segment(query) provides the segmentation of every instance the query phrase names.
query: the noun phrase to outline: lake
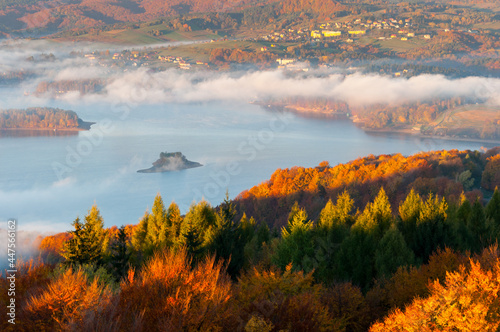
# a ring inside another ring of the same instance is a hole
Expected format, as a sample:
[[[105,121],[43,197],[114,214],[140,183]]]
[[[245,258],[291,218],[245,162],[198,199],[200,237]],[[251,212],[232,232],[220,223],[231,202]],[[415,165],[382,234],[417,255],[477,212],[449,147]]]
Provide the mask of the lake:
[[[97,204],[107,226],[137,223],[147,209],[151,207],[156,194],[161,192],[165,205],[175,200],[184,214],[192,203],[204,198],[215,206],[222,201],[227,190],[232,198],[241,192],[269,178],[276,169],[297,166],[312,167],[327,159],[332,166],[370,154],[385,154],[400,153],[407,155],[422,151],[448,149],[478,149],[485,144],[480,143],[422,138],[394,134],[380,135],[367,134],[347,121],[332,121],[302,118],[288,113],[273,112],[248,103],[169,104],[128,107],[104,104],[66,105],[62,102],[52,101],[50,105],[75,110],[83,120],[97,122],[90,131],[76,135],[16,137],[11,135],[0,137],[0,219],[18,218],[19,229],[46,231],[62,231],[71,229],[71,222],[78,216],[82,218],[93,203]],[[202,163],[203,167],[168,173],[140,174],[137,170],[150,167],[162,151],[174,152],[180,151],[190,160]]]

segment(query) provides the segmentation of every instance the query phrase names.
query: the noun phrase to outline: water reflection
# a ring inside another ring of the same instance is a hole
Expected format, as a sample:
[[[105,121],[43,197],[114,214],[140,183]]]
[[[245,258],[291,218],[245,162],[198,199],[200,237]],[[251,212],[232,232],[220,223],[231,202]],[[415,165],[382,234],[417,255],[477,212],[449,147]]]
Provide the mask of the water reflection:
[[[24,129],[10,129],[8,130],[4,129],[0,129],[0,138],[21,137],[40,137],[65,136],[63,137],[70,136],[77,136],[80,131],[68,130],[46,130]]]

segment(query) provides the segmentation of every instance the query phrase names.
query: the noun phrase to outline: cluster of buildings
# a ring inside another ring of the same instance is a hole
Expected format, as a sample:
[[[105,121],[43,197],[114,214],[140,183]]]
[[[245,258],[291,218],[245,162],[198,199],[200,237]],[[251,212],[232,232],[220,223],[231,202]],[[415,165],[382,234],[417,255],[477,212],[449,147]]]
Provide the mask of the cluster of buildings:
[[[113,64],[131,65],[136,67],[141,66],[148,66],[152,60],[153,62],[157,57],[157,51],[144,52],[134,51],[129,51],[117,52],[110,55],[109,51],[103,52],[95,52],[83,54],[84,57],[90,60],[97,61],[100,65],[104,66],[108,66],[111,59]]]
[[[97,61],[97,63],[103,66],[109,66],[111,61],[111,65],[119,65],[139,67],[148,66],[155,62],[165,62],[175,64],[181,69],[187,70],[192,68],[190,67],[195,64],[198,65],[208,66],[208,63],[198,61],[195,63],[190,63],[181,57],[159,55],[157,51],[138,51],[134,50],[132,51],[128,51],[118,52],[111,54],[108,52],[96,52],[83,54],[84,57],[90,60]]]
[[[187,70],[191,69],[192,64],[188,62],[184,59],[181,57],[169,56],[165,56],[159,55],[158,58],[161,62],[167,62],[175,64],[178,64],[179,68],[182,69]],[[197,61],[193,64],[199,65],[208,66],[208,63],[201,61]]]
[[[319,29],[313,30],[309,33],[312,40],[318,40],[324,38],[329,38],[347,36],[346,42],[353,42],[353,37],[364,35],[371,31],[381,31],[374,35],[386,34],[386,36],[379,36],[378,39],[392,39],[397,38],[403,41],[409,40],[411,38],[416,37],[415,32],[409,32],[412,25],[411,18],[397,20],[392,18],[376,21],[368,20],[364,23],[360,18],[353,21],[348,21],[341,23],[324,23],[319,25]],[[425,39],[430,39],[432,38],[431,34],[424,34],[418,37]],[[387,36],[387,33],[393,33],[389,37]],[[382,33],[385,30],[390,30],[386,33]]]
[[[297,29],[299,30],[292,29],[288,29],[280,32],[273,32],[267,35],[262,36],[258,39],[260,40],[274,42],[294,42],[298,41],[307,40],[309,31],[308,29]]]
[[[310,39],[315,40],[325,38],[330,38],[346,36],[350,38],[367,34],[368,30],[389,30],[404,29],[408,30],[412,25],[412,21],[411,18],[399,19],[399,20],[392,18],[377,20],[368,20],[364,21],[359,18],[352,21],[325,23],[320,24],[317,29],[311,30],[306,28],[294,29],[287,29],[277,32],[272,32],[267,35],[262,36],[257,40],[272,42],[294,42],[310,40]],[[412,37],[409,32],[405,38]]]
[[[353,21],[330,23],[326,23],[320,24],[319,29],[311,31],[310,35],[312,39],[338,37],[344,35],[351,37],[365,35],[368,30],[379,29],[379,30],[386,29],[395,29],[408,28],[412,26],[411,19],[402,19],[398,20],[391,18],[383,20],[377,21],[368,20],[364,23],[360,18]],[[408,33],[408,37],[410,37],[412,33]]]

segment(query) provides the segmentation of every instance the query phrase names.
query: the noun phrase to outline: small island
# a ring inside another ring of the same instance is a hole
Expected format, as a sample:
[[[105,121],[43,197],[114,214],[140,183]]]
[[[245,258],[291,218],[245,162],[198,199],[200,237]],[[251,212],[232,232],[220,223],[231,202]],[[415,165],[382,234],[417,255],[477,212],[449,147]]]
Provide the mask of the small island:
[[[70,131],[89,130],[93,122],[86,122],[79,118],[74,111],[64,110],[56,108],[42,107],[37,107],[35,108],[0,110],[0,130],[55,130]]]
[[[169,153],[165,152],[161,152],[158,160],[153,163],[153,167],[146,169],[136,171],[142,173],[151,173],[166,172],[175,171],[204,166],[197,162],[190,161],[180,152]]]

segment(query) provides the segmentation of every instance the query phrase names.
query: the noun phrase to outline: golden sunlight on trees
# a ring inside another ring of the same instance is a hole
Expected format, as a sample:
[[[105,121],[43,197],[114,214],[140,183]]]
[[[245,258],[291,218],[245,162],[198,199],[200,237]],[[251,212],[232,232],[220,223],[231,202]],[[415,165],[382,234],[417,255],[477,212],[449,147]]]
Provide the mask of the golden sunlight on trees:
[[[481,155],[471,152],[445,151],[409,156],[370,156],[345,165],[331,167],[324,163],[318,168],[277,171],[270,182],[260,185],[280,192],[284,187],[291,188],[296,175],[302,184],[277,200],[272,197],[254,197],[242,204],[227,197],[219,206],[213,207],[205,201],[193,203],[184,217],[173,201],[166,210],[161,195],[156,195],[151,212],[147,212],[137,225],[105,228],[97,206],[92,206],[82,223],[78,218],[71,232],[46,238],[40,243],[41,258],[57,263],[60,252],[66,260],[55,266],[33,261],[19,264],[16,293],[19,323],[14,329],[0,324],[0,330],[61,331],[367,331],[395,331],[458,330],[494,331],[500,328],[500,254],[495,244],[500,236],[500,192],[485,192],[486,200],[476,191],[466,192],[458,177],[468,168],[471,178],[478,179],[496,150]],[[286,224],[279,228],[257,212],[281,202],[276,217],[286,220]],[[6,303],[9,281],[4,276],[0,280],[0,304]],[[424,169],[409,167],[410,173],[397,173],[410,160]],[[451,192],[442,195],[438,189],[453,182]],[[398,183],[414,183],[408,189],[390,182],[399,177]],[[347,181],[335,189],[327,185],[338,181]],[[367,179],[365,185],[353,180],[363,178]],[[312,191],[309,200],[305,188]]]
[[[86,317],[90,316],[95,317],[97,313],[107,306],[111,298],[111,291],[105,286],[101,284],[97,277],[91,282],[81,268],[74,270],[71,267],[50,283],[40,295],[34,296],[29,300],[25,309],[26,310],[28,319],[26,323],[28,330],[37,331],[71,330],[82,323]]]
[[[182,249],[177,252],[170,250],[155,254],[146,264],[142,271],[136,275],[134,271],[130,271],[127,279],[122,282],[119,304],[119,310],[122,316],[121,320],[122,326],[139,326],[145,331],[200,331],[219,330],[224,317],[228,314],[229,310],[227,303],[231,294],[231,282],[223,267],[222,262],[216,263],[214,257],[209,257],[192,269],[186,250]]]
[[[478,260],[470,259],[470,268],[466,268],[463,264],[456,272],[447,272],[445,282],[436,280],[430,284],[430,296],[422,299],[418,298],[403,310],[397,309],[382,322],[374,324],[371,328],[370,332],[385,331],[425,331],[436,330],[459,331],[497,331],[500,325],[500,260],[498,256],[492,266],[483,266]]]
[[[322,287],[313,283],[312,273],[305,274],[301,271],[293,273],[290,263],[283,272],[275,268],[268,270],[260,270],[256,268],[242,276],[239,280],[233,305],[241,310],[240,314],[243,321],[248,322],[244,329],[251,330],[250,326],[257,321],[264,326],[274,327],[273,331],[296,329],[298,331],[334,331],[340,329],[341,321],[332,317],[326,305],[321,302]]]

